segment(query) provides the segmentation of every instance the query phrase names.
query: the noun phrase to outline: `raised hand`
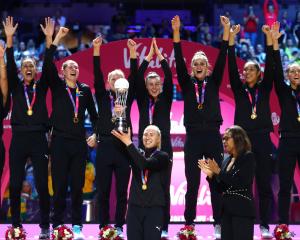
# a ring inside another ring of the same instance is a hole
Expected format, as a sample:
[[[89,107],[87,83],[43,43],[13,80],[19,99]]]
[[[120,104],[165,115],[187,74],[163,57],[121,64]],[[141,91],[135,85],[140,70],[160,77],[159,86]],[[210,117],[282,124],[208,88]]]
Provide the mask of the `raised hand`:
[[[136,51],[136,45],[137,45],[135,41],[131,39],[128,39],[127,44],[127,48],[128,46],[129,50],[134,51]]]
[[[49,17],[45,18],[45,28],[41,23],[40,26],[45,36],[47,36],[52,37],[54,33],[55,28],[55,24],[54,20]]]
[[[113,135],[121,141],[127,146],[128,146],[132,143],[131,138],[131,131],[129,127],[128,129],[128,133],[121,132],[114,130],[111,131],[112,135]]]
[[[18,23],[17,23],[14,25],[13,17],[9,16],[7,17],[5,23],[4,21],[2,22],[3,24],[6,36],[9,37],[13,36],[18,26]]]
[[[14,35],[18,27],[18,23],[17,22],[14,27],[14,23],[14,18],[10,16],[8,16],[5,21],[6,22],[2,21],[4,29],[5,33],[5,34],[7,37],[12,36]]]
[[[221,170],[217,163],[216,163],[214,159],[212,159],[208,158],[207,163],[207,165],[209,169],[210,170],[215,174],[219,174]]]
[[[232,25],[231,29],[230,30],[230,35],[235,36],[240,32],[240,24],[236,25]]]
[[[67,34],[69,31],[69,29],[64,27],[60,27],[58,32],[53,42],[53,45],[57,46],[59,42],[61,39],[62,38],[67,35]]]
[[[224,28],[228,28],[229,30],[230,26],[230,21],[228,17],[224,16],[220,16],[220,21],[223,27]]]
[[[180,30],[180,24],[181,26],[180,18],[177,14],[176,17],[175,15],[171,21],[172,24],[172,28],[174,32],[176,32],[174,31],[179,32]]]
[[[151,44],[149,52],[145,59],[146,61],[150,62],[153,57],[153,56],[155,52],[154,48],[154,44],[153,40],[154,42],[154,37],[151,42]]]
[[[204,173],[210,178],[212,178],[213,174],[213,173],[208,167],[208,165],[205,159],[199,159],[198,162],[198,166],[201,170]]]
[[[58,36],[61,38],[65,37],[69,31],[69,29],[64,27],[60,27],[58,32],[57,35]]]
[[[278,31],[280,30],[280,22],[277,21],[272,25],[271,30],[271,35],[273,40],[277,40],[281,37],[283,33]]]
[[[269,26],[267,25],[263,25],[262,28],[263,33],[267,35],[270,34],[270,30],[271,30]]]
[[[102,37],[99,36],[95,38],[92,42],[93,47],[96,48],[100,48],[102,44],[103,40]]]

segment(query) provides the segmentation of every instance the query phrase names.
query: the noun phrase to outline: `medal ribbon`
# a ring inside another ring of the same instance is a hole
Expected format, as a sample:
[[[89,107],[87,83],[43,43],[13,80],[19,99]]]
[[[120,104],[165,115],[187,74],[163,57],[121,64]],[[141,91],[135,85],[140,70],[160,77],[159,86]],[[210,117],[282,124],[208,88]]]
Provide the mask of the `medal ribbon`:
[[[300,98],[298,93],[298,95],[297,97],[294,91],[292,91],[292,94],[296,101],[297,110],[298,114],[298,117],[300,117],[300,102],[299,104],[300,100],[299,102]]]
[[[149,123],[152,124],[153,124],[153,120],[154,112],[155,104],[154,100],[149,99]]]
[[[144,175],[144,171],[141,171],[142,184],[145,185],[147,185],[148,177],[149,169],[148,171],[146,168],[145,173]]]
[[[32,110],[34,104],[36,99],[36,82],[34,82],[32,90],[33,91],[33,95],[31,103],[30,104],[29,96],[27,91],[27,87],[25,83],[23,84],[25,97],[26,98],[26,102],[28,110]]]
[[[247,92],[250,103],[251,103],[252,113],[256,113],[256,106],[258,98],[258,88],[256,88],[255,95],[255,100],[253,105],[253,100],[252,96],[250,92],[246,87],[245,90]]]
[[[149,173],[149,170],[146,169],[145,172],[145,174],[143,170],[141,172],[142,185],[146,185],[147,186],[148,177]],[[158,150],[155,150],[150,156],[150,158],[155,154]],[[145,154],[144,155],[145,157]]]
[[[204,102],[206,87],[207,82],[208,81],[204,80],[201,88],[201,98],[200,100],[199,93],[199,86],[197,80],[194,84],[195,91],[196,97],[196,98],[198,105],[202,106]]]
[[[67,85],[66,83],[66,89],[68,93],[70,99],[72,103],[74,110],[74,114],[75,118],[78,118],[79,100],[79,89],[77,83],[76,86],[76,104],[74,100],[70,89]]]

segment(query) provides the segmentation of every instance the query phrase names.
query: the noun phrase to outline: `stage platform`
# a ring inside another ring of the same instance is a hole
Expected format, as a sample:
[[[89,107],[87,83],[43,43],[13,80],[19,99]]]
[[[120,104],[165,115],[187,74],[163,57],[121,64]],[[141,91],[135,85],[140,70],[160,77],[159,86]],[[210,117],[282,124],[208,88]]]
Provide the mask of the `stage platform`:
[[[196,228],[198,235],[198,240],[214,240],[213,233],[213,226],[210,224],[196,224]],[[98,239],[97,235],[99,231],[98,229],[98,225],[94,224],[85,224],[83,228],[83,232],[87,240],[94,240]],[[39,230],[39,226],[36,224],[25,224],[23,225],[26,230],[28,234],[27,236],[27,240],[34,240],[38,239]],[[171,224],[169,228],[169,236],[170,234],[169,240],[177,240],[176,235],[177,231],[184,225],[180,224]],[[294,232],[297,235],[292,240],[300,240],[300,225],[290,225],[290,230]],[[0,227],[0,240],[4,240],[4,233],[9,225],[1,224]],[[260,236],[259,226],[255,224],[255,233],[253,239],[261,239]],[[275,225],[271,225],[270,228],[273,232]],[[126,225],[124,230],[126,231]]]

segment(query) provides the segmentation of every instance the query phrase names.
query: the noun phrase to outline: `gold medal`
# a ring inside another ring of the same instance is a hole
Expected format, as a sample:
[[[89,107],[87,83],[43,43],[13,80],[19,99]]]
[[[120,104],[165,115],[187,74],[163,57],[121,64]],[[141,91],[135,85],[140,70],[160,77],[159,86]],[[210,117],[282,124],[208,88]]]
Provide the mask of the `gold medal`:
[[[147,185],[145,184],[142,185],[142,190],[145,190],[143,191],[147,190]]]
[[[78,117],[74,117],[73,120],[74,123],[78,123],[79,122],[79,118]]]
[[[28,116],[32,116],[33,114],[33,113],[32,109],[28,109],[27,114]]]
[[[257,118],[257,115],[254,111],[251,115],[251,119],[253,120]]]
[[[199,103],[198,106],[199,111],[200,110],[203,109],[203,104]]]
[[[298,121],[299,123],[300,121],[300,117],[299,115],[297,119]]]

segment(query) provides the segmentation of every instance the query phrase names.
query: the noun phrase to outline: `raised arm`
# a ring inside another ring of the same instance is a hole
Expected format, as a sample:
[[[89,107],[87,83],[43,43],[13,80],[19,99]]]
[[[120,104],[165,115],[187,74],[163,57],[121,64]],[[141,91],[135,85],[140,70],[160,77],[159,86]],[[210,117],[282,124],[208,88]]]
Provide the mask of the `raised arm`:
[[[220,87],[223,78],[223,74],[224,72],[226,59],[228,44],[230,29],[230,22],[228,18],[224,16],[220,16],[220,20],[224,30],[223,31],[223,39],[219,53],[216,61],[214,67],[211,77],[217,86]]]
[[[103,74],[101,70],[100,63],[100,54],[102,42],[102,38],[100,37],[98,37],[94,39],[92,43],[93,45],[93,57],[94,75],[94,86],[95,92],[97,97],[100,97],[104,95],[106,90],[105,89],[105,84]]]
[[[238,70],[237,61],[236,63],[235,44],[235,39],[240,30],[240,26],[239,24],[237,25],[233,25],[230,30],[229,44],[228,53],[228,66],[229,78],[232,91],[235,93],[235,92],[240,90],[243,86]]]
[[[284,90],[287,89],[287,86],[284,81],[284,73],[282,65],[279,47],[278,39],[281,37],[282,33],[283,32],[279,32],[279,27],[281,27],[277,24],[275,24],[272,26],[271,35],[273,44],[274,62],[274,84],[277,95],[279,96],[286,93],[285,92]]]
[[[46,44],[46,48],[48,51],[52,43],[52,39],[54,32],[55,24],[53,20],[49,17],[48,17],[46,18],[45,19],[45,25],[44,27],[41,23],[40,25],[41,29],[43,32],[45,36]],[[45,84],[47,87],[49,83],[49,79],[47,76],[47,69],[46,71],[47,64],[43,64],[42,72],[40,80],[40,81],[41,84]]]
[[[176,67],[177,76],[179,84],[183,91],[184,94],[185,92],[186,86],[187,84],[186,79],[190,78],[183,55],[180,40],[180,23],[181,25],[180,19],[178,15],[177,15],[171,20],[173,32],[173,41],[175,57]]]
[[[169,101],[172,101],[173,97],[173,84],[172,73],[167,61],[166,61],[158,47],[157,44],[156,40],[154,39],[153,45],[154,47],[155,53],[159,59],[160,62],[164,73],[164,79],[163,90],[162,94],[166,96]]]
[[[14,57],[13,40],[13,36],[15,33],[18,26],[17,22],[14,26],[14,22],[13,17],[9,16],[8,16],[5,21],[6,22],[3,21],[4,30],[6,35],[6,42],[7,48],[6,52],[7,60],[7,68],[8,88],[10,93],[16,87],[19,82],[17,67],[15,61]]]
[[[140,66],[139,65],[138,72],[136,82],[136,89],[137,101],[139,102],[148,97],[148,95],[145,82],[145,73],[149,64],[153,57],[154,53],[153,38],[150,47],[150,49],[148,54],[145,58]]]
[[[271,31],[270,27],[267,25],[263,25],[262,30],[266,37],[266,42],[267,46],[266,49],[266,53],[265,68],[263,80],[261,84],[262,87],[269,91],[271,91],[272,90],[274,74],[274,63],[273,52],[272,48],[273,44],[272,40]],[[275,24],[279,24],[277,21]]]
[[[279,8],[277,0],[272,0],[274,8],[274,12],[276,15],[277,16],[278,16]]]
[[[45,18],[45,25],[44,27],[41,23],[40,26],[45,36],[46,42],[46,48],[50,48],[51,43],[52,45],[53,38],[52,40],[53,36],[55,27],[55,22],[50,17],[46,17],[48,18]]]
[[[54,54],[61,39],[65,36],[66,36],[69,30],[69,29],[62,27],[60,27],[59,31],[56,36],[52,44],[51,44],[49,49],[46,49],[45,57],[44,62],[45,68],[45,72],[49,82],[49,84],[51,88],[55,88],[57,85],[61,83],[61,80],[58,73],[56,66],[53,61]]]
[[[159,171],[167,168],[169,161],[168,155],[166,153],[160,154],[155,154],[149,158],[147,158],[140,153],[133,143],[131,143],[128,147],[127,145],[127,149],[131,158],[130,158],[134,163],[140,170],[146,170],[144,169],[155,171]]]
[[[131,39],[130,38],[127,42],[127,47],[129,48],[130,56],[130,75],[128,76],[129,86],[127,101],[127,107],[129,107],[130,108],[134,100],[136,92],[136,87],[137,71],[137,57],[136,46],[136,42]]]
[[[4,57],[5,51],[4,45],[0,44],[0,90],[2,94],[3,100],[2,99],[3,107],[7,106],[6,105],[6,104],[8,96],[8,84],[6,68]]]

